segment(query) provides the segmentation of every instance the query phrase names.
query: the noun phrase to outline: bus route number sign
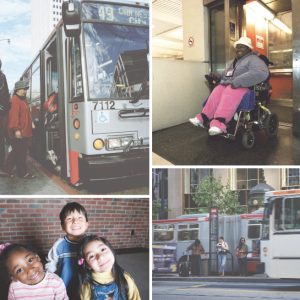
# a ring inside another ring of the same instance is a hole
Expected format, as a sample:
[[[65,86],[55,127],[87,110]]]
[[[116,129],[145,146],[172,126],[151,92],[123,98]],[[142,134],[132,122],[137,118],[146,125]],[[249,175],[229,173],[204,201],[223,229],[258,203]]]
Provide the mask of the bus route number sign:
[[[96,3],[88,3],[84,2],[82,5],[82,9],[83,17],[87,19],[97,19],[103,21],[118,23],[124,23],[136,25],[149,25],[149,9],[147,8],[136,7],[132,6],[104,4]]]
[[[120,7],[105,5],[101,5],[98,12],[101,20],[106,21],[117,22],[121,22],[133,24],[148,25],[149,14],[147,13],[149,12],[144,9],[138,9],[138,8],[123,6],[125,7]]]

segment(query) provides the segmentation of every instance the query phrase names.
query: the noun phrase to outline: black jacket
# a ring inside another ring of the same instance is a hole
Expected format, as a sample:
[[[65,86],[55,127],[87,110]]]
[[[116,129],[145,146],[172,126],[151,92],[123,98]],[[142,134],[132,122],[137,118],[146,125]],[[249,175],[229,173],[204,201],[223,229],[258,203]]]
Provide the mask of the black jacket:
[[[0,71],[0,116],[3,116],[7,114],[9,110],[11,105],[9,99],[10,101],[10,97],[6,77],[2,71]]]

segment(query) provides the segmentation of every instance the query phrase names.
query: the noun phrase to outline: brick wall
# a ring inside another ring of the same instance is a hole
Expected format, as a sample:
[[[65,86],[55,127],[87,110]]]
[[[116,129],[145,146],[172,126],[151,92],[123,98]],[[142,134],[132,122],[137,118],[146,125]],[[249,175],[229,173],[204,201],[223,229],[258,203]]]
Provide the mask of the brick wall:
[[[84,199],[0,199],[0,245],[6,242],[15,243],[25,243],[32,244],[40,254],[47,253],[57,239],[65,234],[61,229],[59,214],[62,208],[66,203],[75,201],[84,206],[88,214],[89,222],[89,227],[86,233],[94,233],[99,234],[107,238],[114,248],[149,247],[149,199],[114,199],[110,198],[96,199]],[[135,235],[137,239],[131,237],[131,230],[135,230]]]

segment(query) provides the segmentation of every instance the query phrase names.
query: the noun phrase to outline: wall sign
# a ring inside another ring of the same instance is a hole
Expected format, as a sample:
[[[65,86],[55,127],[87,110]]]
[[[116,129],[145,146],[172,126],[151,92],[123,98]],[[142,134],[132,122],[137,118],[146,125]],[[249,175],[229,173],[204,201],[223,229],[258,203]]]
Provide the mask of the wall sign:
[[[258,35],[256,35],[256,47],[262,49],[264,49],[264,38]]]
[[[235,27],[235,23],[230,22],[230,39],[235,40],[235,31],[236,33]]]
[[[194,46],[194,37],[189,37],[188,41],[188,45],[189,47]]]

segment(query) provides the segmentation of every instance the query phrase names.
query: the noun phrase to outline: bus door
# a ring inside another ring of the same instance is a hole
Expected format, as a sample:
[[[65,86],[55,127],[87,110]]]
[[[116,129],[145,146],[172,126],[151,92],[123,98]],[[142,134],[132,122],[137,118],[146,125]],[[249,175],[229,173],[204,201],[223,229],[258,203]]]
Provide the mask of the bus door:
[[[260,254],[260,239],[261,241],[262,228],[261,219],[253,218],[250,219],[246,219],[246,228],[247,232],[245,237],[246,241],[247,246],[248,244],[248,251],[258,251],[258,253],[249,253],[247,256],[248,259],[247,266],[249,272],[255,272],[256,270],[256,264],[260,263],[260,258],[259,252]]]
[[[42,50],[43,54],[44,62],[44,72],[43,76],[44,80],[44,93],[42,99],[43,125],[44,135],[44,157],[49,163],[52,166],[58,171],[60,171],[60,151],[59,130],[58,93],[58,75],[57,68],[56,45],[56,40],[53,40],[45,50]]]

